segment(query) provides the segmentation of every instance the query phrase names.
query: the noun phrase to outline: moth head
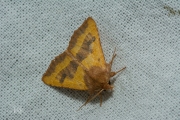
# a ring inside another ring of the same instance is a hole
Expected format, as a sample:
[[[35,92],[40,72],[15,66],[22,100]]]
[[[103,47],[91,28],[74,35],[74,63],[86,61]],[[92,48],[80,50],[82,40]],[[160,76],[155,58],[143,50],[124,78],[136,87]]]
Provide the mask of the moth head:
[[[107,83],[103,85],[103,89],[106,90],[112,90],[114,86],[109,84],[110,83]]]

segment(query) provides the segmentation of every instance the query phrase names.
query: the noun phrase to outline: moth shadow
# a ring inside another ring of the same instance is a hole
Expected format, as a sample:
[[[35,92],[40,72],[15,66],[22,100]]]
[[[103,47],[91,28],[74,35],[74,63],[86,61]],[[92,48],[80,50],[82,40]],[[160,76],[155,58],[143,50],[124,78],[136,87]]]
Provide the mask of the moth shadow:
[[[65,95],[71,98],[82,102],[82,103],[86,103],[84,102],[88,99],[89,95],[87,91],[78,90],[63,88],[53,87],[49,86],[52,88],[57,91],[61,94]],[[102,106],[103,104],[103,103],[111,97],[113,96],[113,91],[109,92],[110,91],[103,91],[102,94]],[[100,96],[98,96],[93,100],[88,103],[96,104],[100,104]]]

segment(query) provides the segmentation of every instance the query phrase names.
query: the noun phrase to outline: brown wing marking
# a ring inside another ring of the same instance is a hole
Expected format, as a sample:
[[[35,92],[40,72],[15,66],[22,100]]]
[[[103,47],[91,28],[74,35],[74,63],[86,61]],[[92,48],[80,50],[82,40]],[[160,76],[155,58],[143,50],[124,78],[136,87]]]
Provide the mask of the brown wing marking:
[[[71,50],[73,47],[74,49],[74,47],[76,44],[78,40],[79,36],[82,36],[80,35],[84,34],[84,32],[88,26],[87,20],[85,20],[81,26],[76,30],[74,32],[69,43],[68,50]]]
[[[99,66],[104,68],[106,63],[105,60],[101,45],[99,36],[97,27],[95,21],[90,17],[84,21],[84,22],[74,33],[74,34],[69,43],[69,45],[67,50],[77,59],[79,59],[79,62],[88,69],[93,66]]]
[[[63,83],[66,77],[70,78],[71,80],[73,78],[76,71],[77,71],[77,67],[80,66],[73,60],[74,61],[70,61],[69,65],[63,69],[62,68],[62,72],[61,70],[56,77],[56,78],[60,80],[61,83]]]
[[[46,76],[50,76],[54,71],[56,66],[63,61],[64,61],[65,57],[66,57],[66,53],[65,52],[63,53],[58,56],[56,56],[54,60],[52,60],[47,70],[43,75],[43,77]]]
[[[92,35],[91,37],[91,34],[88,34],[85,39],[81,47],[76,55],[74,60],[70,61],[69,65],[60,71],[56,77],[56,78],[60,80],[61,83],[63,83],[63,81],[64,81],[66,77],[71,78],[73,78],[75,73],[76,73],[77,69],[78,65],[79,67],[78,61],[79,63],[86,58],[91,51],[92,51],[90,47],[91,47],[92,41],[93,43],[95,39]],[[74,58],[73,56],[72,60]]]
[[[83,44],[81,45],[79,50],[76,54],[76,56],[75,56],[78,61],[80,62],[84,60],[88,55],[88,54],[92,53],[92,49],[91,44],[95,41],[95,37],[93,36],[89,33],[84,40]]]

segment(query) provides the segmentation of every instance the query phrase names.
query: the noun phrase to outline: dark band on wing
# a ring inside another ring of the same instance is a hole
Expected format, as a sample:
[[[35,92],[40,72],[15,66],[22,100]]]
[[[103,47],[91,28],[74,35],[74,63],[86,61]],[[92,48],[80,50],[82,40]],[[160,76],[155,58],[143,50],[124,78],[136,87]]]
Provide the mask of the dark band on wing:
[[[60,71],[56,77],[59,81],[60,79],[60,83],[63,83],[66,77],[71,78],[73,78],[75,73],[77,70],[78,64],[74,61],[70,61],[70,64],[61,71]]]
[[[63,53],[58,56],[56,56],[54,60],[52,60],[50,64],[48,69],[47,70],[44,74],[43,76],[50,76],[54,71],[57,64],[62,62],[62,60],[63,62],[67,54],[65,52]]]
[[[93,36],[89,33],[84,40],[84,41],[80,49],[76,55],[75,58],[78,60],[76,61],[74,60],[69,62],[71,63],[61,71],[60,71],[56,77],[59,81],[60,80],[61,83],[63,83],[66,77],[71,78],[73,78],[78,66],[77,61],[80,62],[82,61],[92,52],[91,45],[95,40],[95,37]]]
[[[84,32],[88,26],[87,20],[85,20],[83,24],[76,30],[74,32],[74,34],[73,34],[69,43],[68,50],[70,51],[73,47],[74,49],[74,47],[76,44],[79,36],[84,33]]]
[[[95,37],[93,36],[89,33],[86,37],[83,43],[84,44],[82,44],[80,49],[76,55],[76,59],[80,62],[84,60],[88,55],[89,54],[92,52],[91,44],[95,41]]]

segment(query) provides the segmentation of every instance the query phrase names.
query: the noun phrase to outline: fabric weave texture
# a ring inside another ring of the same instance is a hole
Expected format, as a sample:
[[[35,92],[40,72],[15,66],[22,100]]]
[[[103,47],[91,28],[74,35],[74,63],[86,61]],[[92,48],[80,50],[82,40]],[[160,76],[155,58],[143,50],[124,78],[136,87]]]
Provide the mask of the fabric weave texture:
[[[38,120],[44,119],[87,120],[176,120],[180,120],[180,0],[168,1],[164,0],[156,1],[151,0],[147,1],[142,1],[136,0],[132,1],[114,0],[75,0],[71,1],[63,0],[36,0],[28,1],[2,0],[0,3],[0,79],[0,120],[23,120],[27,119]],[[88,96],[87,92],[67,89],[50,87],[44,84],[41,80],[42,75],[46,70],[53,59],[67,48],[70,38],[74,32],[83,22],[89,16],[93,17],[97,24],[105,57],[107,62],[111,60],[112,55],[115,48],[117,56],[114,61],[112,70],[116,71],[126,66],[126,69],[111,79],[114,84],[114,88],[112,92],[103,92],[103,103],[101,108],[99,98],[97,98],[85,106],[79,111],[75,111],[87,100]]]

